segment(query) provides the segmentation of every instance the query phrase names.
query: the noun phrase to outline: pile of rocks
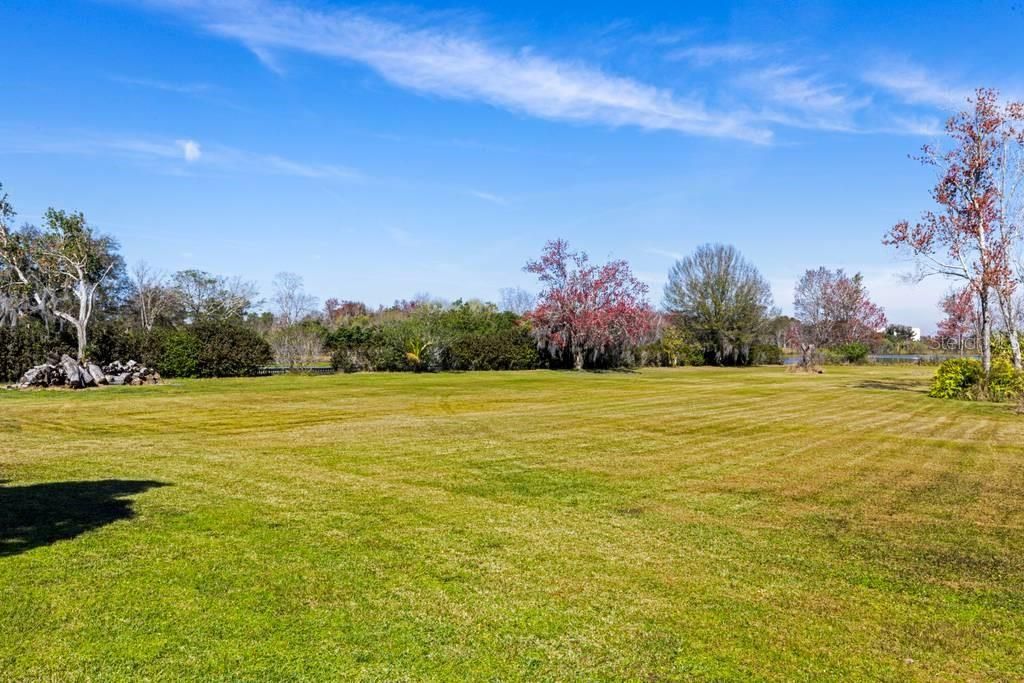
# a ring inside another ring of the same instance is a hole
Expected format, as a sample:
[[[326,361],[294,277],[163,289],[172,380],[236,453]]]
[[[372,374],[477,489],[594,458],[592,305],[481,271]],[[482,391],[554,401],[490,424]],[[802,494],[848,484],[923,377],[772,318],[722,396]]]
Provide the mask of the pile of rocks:
[[[126,362],[115,361],[103,367],[92,363],[81,364],[68,355],[63,355],[58,363],[38,365],[27,371],[15,386],[19,388],[42,387],[67,387],[77,389],[105,385],[130,385],[157,384],[160,379],[159,374],[154,370],[130,360]]]
[[[160,380],[160,374],[155,370],[137,363],[133,359],[126,362],[115,361],[101,368],[107,384],[118,385],[124,384],[136,386],[148,384],[157,384]]]

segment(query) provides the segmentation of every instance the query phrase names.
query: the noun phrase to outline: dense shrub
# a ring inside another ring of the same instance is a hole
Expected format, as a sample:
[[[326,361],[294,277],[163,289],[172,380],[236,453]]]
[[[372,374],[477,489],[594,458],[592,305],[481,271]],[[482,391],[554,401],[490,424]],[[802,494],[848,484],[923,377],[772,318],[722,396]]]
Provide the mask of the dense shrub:
[[[162,375],[169,377],[198,377],[199,339],[188,329],[160,331],[154,335],[158,349],[154,359],[148,360]]]
[[[703,365],[704,359],[703,347],[691,337],[674,325],[667,325],[655,339],[639,349],[640,357],[643,365],[667,367]]]
[[[1000,359],[1004,359],[1012,362],[1012,347],[1008,335],[1001,332],[994,332],[991,338],[991,352],[993,360]]]
[[[447,346],[444,355],[444,363],[449,370],[519,370],[539,367],[539,358],[535,342],[526,326],[517,326],[488,332],[472,332],[454,337]]]
[[[783,351],[781,347],[775,344],[755,344],[751,350],[751,357],[753,365],[783,365]]]
[[[271,362],[274,357],[271,348],[265,339],[252,329],[239,321],[232,320],[212,321],[199,322],[191,327],[190,333],[194,335],[198,343],[197,361],[195,375],[199,377],[229,377],[254,375],[259,368]]]
[[[55,359],[64,353],[75,353],[75,341],[73,336],[55,326],[48,331],[40,320],[27,319],[12,327],[0,326],[0,381],[13,382],[17,380],[30,368],[50,359]]]
[[[1014,368],[1011,361],[1002,357],[993,359],[989,375],[980,385],[979,397],[988,400],[1001,402],[1021,398],[1024,394],[1024,375]]]
[[[989,376],[985,376],[981,362],[975,359],[956,358],[947,360],[940,365],[933,381],[929,396],[939,398],[966,400],[988,400],[999,402],[1024,398],[1024,373],[1017,371],[1009,360],[1003,357],[997,357],[993,359]]]
[[[273,358],[272,350],[266,340],[250,327],[239,320],[207,320],[179,328],[154,331],[145,345],[149,349],[141,355],[144,362],[153,366],[163,375],[170,377],[229,377],[254,375],[259,368],[270,363]]]
[[[158,357],[160,350],[157,335],[139,329],[129,322],[114,319],[99,322],[95,324],[89,338],[87,353],[89,359],[102,365],[117,361],[135,360],[147,364],[152,364]]]
[[[842,344],[827,350],[827,360],[830,362],[839,363],[860,364],[866,361],[871,349],[867,344],[860,342],[849,342],[851,343]]]
[[[536,344],[528,326],[512,313],[499,313],[490,308],[479,309],[464,304],[438,314],[434,327],[437,336],[441,342],[439,356],[441,363],[447,370],[518,370],[539,367],[540,359]]]
[[[978,388],[984,375],[983,367],[980,361],[974,359],[957,358],[947,360],[940,365],[933,380],[929,395],[936,398],[967,400],[976,399]]]
[[[457,302],[452,307],[445,309],[434,308],[415,312],[405,317],[381,320],[356,319],[340,326],[328,336],[326,344],[331,351],[332,365],[335,369],[346,372],[369,370],[380,371],[494,370],[538,368],[541,360],[528,329],[515,314],[498,312],[491,306]]]
[[[374,370],[374,365],[372,354],[372,350],[381,347],[382,341],[379,328],[373,326],[366,322],[354,322],[340,326],[326,337],[325,344],[326,348],[331,351],[331,365],[336,371],[351,372]]]

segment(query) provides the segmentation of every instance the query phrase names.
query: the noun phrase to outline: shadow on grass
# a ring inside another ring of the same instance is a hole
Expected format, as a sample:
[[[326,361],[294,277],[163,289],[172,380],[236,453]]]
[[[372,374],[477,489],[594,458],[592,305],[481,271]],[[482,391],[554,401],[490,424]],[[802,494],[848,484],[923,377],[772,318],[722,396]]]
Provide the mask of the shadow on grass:
[[[140,493],[152,488],[167,485],[156,481],[108,480],[57,482],[19,486],[5,486],[0,479],[0,558],[17,554],[39,547],[74,538],[81,534],[116,521],[133,517],[132,502],[122,497]]]
[[[857,383],[851,386],[856,388],[882,390],[903,391],[917,393],[927,393],[928,389],[926,385],[919,381],[915,380],[866,380]]]

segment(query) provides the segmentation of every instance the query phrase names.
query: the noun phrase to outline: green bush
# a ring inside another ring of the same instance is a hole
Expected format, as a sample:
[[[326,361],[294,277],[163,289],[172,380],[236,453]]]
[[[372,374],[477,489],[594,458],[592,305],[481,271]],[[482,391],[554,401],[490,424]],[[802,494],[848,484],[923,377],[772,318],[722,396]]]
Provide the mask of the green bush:
[[[540,359],[535,341],[526,326],[518,326],[486,333],[469,333],[453,339],[447,350],[446,361],[451,370],[521,370],[539,367]]]
[[[159,373],[167,377],[198,377],[199,342],[189,329],[182,330],[171,330],[159,335],[159,349],[153,363]]]
[[[328,336],[325,346],[332,351],[332,368],[346,372],[364,371],[511,370],[539,367],[541,360],[529,330],[515,314],[495,311],[494,306],[457,302],[451,308],[416,311],[404,317],[373,321],[367,319],[355,320],[339,327]]]
[[[954,358],[943,362],[939,367],[933,380],[929,395],[935,398],[966,400],[972,400],[977,398],[978,390],[984,376],[983,366],[980,361],[974,359]]]
[[[326,337],[325,346],[331,353],[331,365],[336,371],[349,372],[365,371],[374,369],[370,351],[380,346],[381,342],[379,329],[368,324],[352,323],[340,326]]]
[[[1018,399],[1024,395],[1024,374],[1014,368],[1011,361],[1004,357],[998,357],[993,359],[988,377],[981,383],[979,397],[992,401],[999,402]]]
[[[1002,332],[993,332],[991,340],[991,352],[993,361],[1000,359],[1004,359],[1012,363],[1012,349],[1008,335]]]
[[[266,340],[250,327],[239,320],[205,320],[188,327],[155,332],[156,340],[152,345],[159,349],[152,353],[152,359],[144,358],[144,362],[154,365],[161,374],[170,377],[230,377],[254,375],[260,367],[269,364],[273,358],[272,350]]]
[[[87,349],[87,357],[94,362],[104,365],[116,360],[121,361],[134,360],[152,366],[159,355],[158,335],[139,330],[131,321],[112,319],[98,322],[93,325],[89,335],[89,345]]]
[[[272,350],[267,341],[254,330],[238,320],[211,321],[199,322],[191,327],[191,332],[198,340],[198,347],[196,375],[200,377],[229,377],[254,375],[260,367],[271,363],[273,359]]]
[[[703,348],[687,333],[674,325],[668,325],[656,340],[640,347],[639,352],[643,365],[665,367],[688,366],[698,366],[704,364],[704,355]]]
[[[965,400],[986,400],[999,402],[1019,399],[1024,397],[1024,373],[1017,371],[1009,360],[1003,357],[997,357],[993,359],[989,376],[985,376],[981,362],[975,359],[965,359],[959,358],[947,360],[940,365],[933,381],[929,395],[938,398]]]
[[[0,326],[0,381],[9,382],[17,381],[31,367],[57,358],[64,353],[75,354],[76,341],[68,329],[62,331],[54,324],[48,331],[41,321],[33,319],[20,320],[14,327]]]
[[[827,350],[827,360],[834,363],[853,364],[860,364],[865,362],[870,352],[870,347],[866,344],[859,342],[850,342]]]
[[[753,365],[783,365],[783,353],[782,348],[775,344],[755,344],[751,350],[751,357]]]

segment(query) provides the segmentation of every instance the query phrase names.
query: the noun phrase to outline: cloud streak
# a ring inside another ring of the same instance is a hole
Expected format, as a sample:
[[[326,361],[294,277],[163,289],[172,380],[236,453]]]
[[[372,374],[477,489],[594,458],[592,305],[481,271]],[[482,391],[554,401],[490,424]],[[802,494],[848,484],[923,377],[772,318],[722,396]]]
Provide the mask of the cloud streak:
[[[28,134],[21,130],[16,134],[0,131],[0,153],[23,154],[51,154],[97,156],[112,156],[136,162],[159,161],[179,165],[168,167],[176,171],[183,171],[182,162],[190,170],[203,168],[225,172],[286,176],[310,179],[345,181],[356,181],[365,178],[360,172],[347,166],[297,161],[273,154],[258,153],[217,144],[203,144],[193,139],[166,140],[158,138],[67,132],[48,135]]]
[[[121,84],[185,95],[197,95],[208,94],[214,90],[213,86],[205,83],[175,83],[153,79],[139,78],[117,75],[112,75],[108,77],[110,81]]]
[[[469,195],[486,202],[502,206],[507,206],[509,202],[505,197],[488,192],[476,190],[469,190]]]
[[[499,109],[546,120],[677,132],[695,136],[731,139],[763,144],[772,142],[776,131],[786,128],[859,134],[928,135],[935,131],[934,113],[960,106],[969,92],[945,85],[926,71],[904,61],[888,62],[868,71],[857,65],[827,68],[828,60],[812,55],[791,59],[794,47],[741,40],[680,45],[682,34],[658,45],[679,45],[662,54],[667,61],[685,62],[690,71],[674,75],[677,90],[613,73],[583,60],[551,57],[529,47],[518,47],[483,36],[452,13],[419,14],[412,10],[371,10],[300,4],[303,0],[139,0],[140,4],[172,14],[210,34],[240,44],[253,53],[266,68],[284,76],[283,58],[290,54],[304,54],[365,67],[396,87],[428,96],[487,104]],[[624,29],[617,24],[608,30],[616,35]]]
[[[945,83],[923,68],[908,64],[880,66],[866,72],[863,77],[866,82],[887,91],[900,100],[908,104],[929,106],[945,110],[954,110],[962,106],[967,98],[972,94],[969,89],[953,87]]]
[[[266,62],[275,51],[292,51],[363,64],[395,85],[421,93],[459,100],[481,101],[500,108],[544,119],[674,131],[693,135],[735,139],[757,143],[770,142],[773,132],[739,112],[712,111],[701,100],[681,97],[670,90],[612,74],[581,62],[551,59],[527,49],[512,49],[498,46],[449,27],[426,24],[401,24],[350,10],[314,10],[263,0],[233,0],[229,2],[209,2],[205,0],[146,0],[149,5],[171,10],[197,23],[211,33],[240,42]]]
[[[766,55],[770,51],[767,47],[751,43],[737,42],[699,45],[695,45],[670,51],[664,57],[670,61],[681,61],[686,60],[703,67],[724,63],[733,63],[753,61]]]

